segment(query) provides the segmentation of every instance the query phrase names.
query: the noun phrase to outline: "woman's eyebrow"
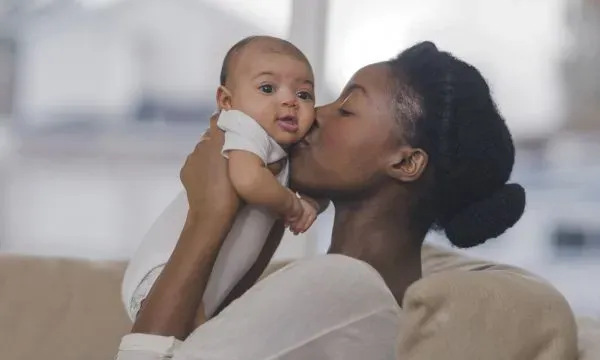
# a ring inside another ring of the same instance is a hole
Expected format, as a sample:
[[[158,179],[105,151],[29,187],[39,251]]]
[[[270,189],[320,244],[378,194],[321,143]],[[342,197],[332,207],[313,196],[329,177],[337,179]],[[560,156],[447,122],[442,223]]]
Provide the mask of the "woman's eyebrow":
[[[360,84],[352,83],[346,87],[342,93],[342,97],[344,98],[348,97],[351,93],[357,90],[363,93],[363,95],[368,96],[366,89],[361,85]]]

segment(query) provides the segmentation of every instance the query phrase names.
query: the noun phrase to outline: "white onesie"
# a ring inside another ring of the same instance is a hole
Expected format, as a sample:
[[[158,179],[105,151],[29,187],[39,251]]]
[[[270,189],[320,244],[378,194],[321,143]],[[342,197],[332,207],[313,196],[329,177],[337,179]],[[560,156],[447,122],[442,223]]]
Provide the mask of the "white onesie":
[[[206,315],[210,317],[241,278],[255,262],[262,249],[266,238],[275,221],[275,214],[263,207],[250,205],[240,210],[229,233],[224,242],[218,255],[207,285],[203,298]],[[186,219],[188,206],[186,194],[183,190],[163,212],[148,231],[140,246],[130,261],[126,270],[122,287],[122,299],[132,322],[135,318],[142,302],[146,297],[174,249]],[[257,155],[267,164],[276,162],[288,156],[285,150],[271,138],[265,130],[253,119],[239,110],[222,111],[217,124],[225,133],[225,140],[222,152],[225,157],[228,150],[245,150]],[[284,168],[276,177],[282,185],[287,186],[289,175],[289,165],[286,161]]]

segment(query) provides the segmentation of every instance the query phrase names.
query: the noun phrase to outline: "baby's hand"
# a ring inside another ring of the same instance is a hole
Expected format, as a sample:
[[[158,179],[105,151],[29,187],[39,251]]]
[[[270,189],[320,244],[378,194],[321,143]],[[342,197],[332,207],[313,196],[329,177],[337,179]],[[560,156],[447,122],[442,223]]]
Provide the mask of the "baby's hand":
[[[304,212],[304,208],[301,202],[301,198],[295,193],[290,190],[291,207],[284,213],[282,214],[284,219],[287,224],[295,223],[300,220]]]
[[[295,235],[306,232],[314,222],[316,218],[317,214],[317,210],[312,204],[305,200],[299,197],[299,202],[302,208],[302,212],[300,217],[295,219],[288,219],[287,223],[288,223],[290,229]]]

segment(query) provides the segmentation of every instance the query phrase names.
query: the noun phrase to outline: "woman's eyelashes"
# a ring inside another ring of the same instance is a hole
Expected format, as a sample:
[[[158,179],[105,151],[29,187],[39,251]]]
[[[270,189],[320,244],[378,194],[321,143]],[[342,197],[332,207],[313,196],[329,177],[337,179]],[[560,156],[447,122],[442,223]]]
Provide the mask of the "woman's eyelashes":
[[[338,107],[338,113],[343,117],[347,117],[353,115],[353,113],[344,109],[345,108],[340,107],[339,109]]]

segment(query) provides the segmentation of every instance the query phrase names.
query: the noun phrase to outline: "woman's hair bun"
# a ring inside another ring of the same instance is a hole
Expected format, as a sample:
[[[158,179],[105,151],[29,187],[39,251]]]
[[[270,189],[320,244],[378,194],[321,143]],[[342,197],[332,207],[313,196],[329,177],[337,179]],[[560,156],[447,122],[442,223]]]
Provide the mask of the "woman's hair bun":
[[[496,191],[490,196],[479,201],[472,203],[466,208],[456,215],[444,226],[445,234],[452,244],[460,248],[469,248],[483,243],[489,239],[497,237],[513,226],[521,217],[524,211],[526,202],[526,197],[524,188],[520,184],[513,183],[511,184],[506,184]]]

